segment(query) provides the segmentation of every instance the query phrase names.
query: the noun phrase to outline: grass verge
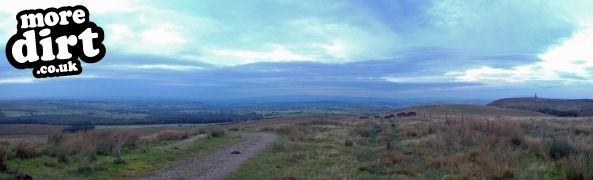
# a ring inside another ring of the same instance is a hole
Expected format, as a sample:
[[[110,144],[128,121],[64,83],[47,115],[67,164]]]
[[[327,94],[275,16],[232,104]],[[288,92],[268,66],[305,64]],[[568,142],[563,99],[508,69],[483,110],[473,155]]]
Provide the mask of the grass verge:
[[[9,170],[21,172],[31,175],[35,179],[113,179],[141,177],[149,174],[157,170],[168,166],[178,160],[188,157],[205,153],[225,144],[230,143],[239,136],[237,133],[226,133],[215,137],[209,136],[201,138],[194,138],[182,140],[143,144],[133,149],[122,149],[122,158],[126,163],[114,163],[115,158],[113,156],[101,155],[96,155],[86,159],[80,160],[73,160],[66,162],[58,162],[55,157],[51,157],[44,155],[39,157],[24,159],[12,159],[7,162]],[[89,171],[81,171],[81,167],[87,167]]]

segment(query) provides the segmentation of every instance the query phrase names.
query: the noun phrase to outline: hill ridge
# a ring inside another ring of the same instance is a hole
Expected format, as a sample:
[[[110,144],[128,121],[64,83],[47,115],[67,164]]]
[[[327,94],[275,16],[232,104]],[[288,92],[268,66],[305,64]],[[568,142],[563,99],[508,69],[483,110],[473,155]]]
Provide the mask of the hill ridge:
[[[419,114],[426,113],[434,114],[447,112],[452,115],[453,114],[478,115],[501,116],[533,117],[550,116],[543,113],[513,109],[488,106],[468,104],[431,104],[429,105],[425,105],[413,106],[394,110],[392,113],[412,111],[419,113]]]
[[[508,98],[498,99],[486,105],[488,106],[524,110],[529,111],[542,112],[558,116],[593,116],[593,99],[560,99],[533,97],[527,98]]]

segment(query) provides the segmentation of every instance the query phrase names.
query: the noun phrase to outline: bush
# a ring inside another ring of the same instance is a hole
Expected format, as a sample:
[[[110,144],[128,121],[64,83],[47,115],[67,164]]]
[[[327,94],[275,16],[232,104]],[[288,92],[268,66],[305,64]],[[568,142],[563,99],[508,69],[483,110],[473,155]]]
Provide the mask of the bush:
[[[85,132],[96,129],[94,128],[96,127],[92,124],[74,124],[69,127],[62,130],[62,132],[67,132],[72,133],[81,131],[84,132]]]
[[[80,165],[79,163],[78,169],[77,169],[79,173],[88,173],[92,172],[92,168],[89,164],[85,163],[81,163]]]
[[[211,133],[210,131],[210,137],[212,137],[216,138],[224,136],[226,133],[223,131],[225,130],[217,129],[215,131],[214,129]]]
[[[583,156],[569,156],[564,160],[560,162],[560,164],[564,172],[565,178],[565,179],[570,180],[578,180],[591,179],[593,178],[591,174],[590,175],[591,170],[588,170],[587,164],[588,162],[587,158]]]
[[[90,159],[90,155],[88,154],[77,154],[77,159],[78,167],[77,169],[79,173],[89,173],[93,171],[93,167],[91,162]]]
[[[539,109],[538,112],[539,112],[556,116],[563,117],[579,117],[579,113],[571,111],[564,111],[552,109],[546,108],[542,108],[544,109]]]
[[[573,165],[572,166],[566,167],[565,167],[564,171],[565,175],[565,179],[570,180],[583,180],[585,179],[585,175],[584,172],[580,171],[579,168]]]
[[[34,146],[33,144],[26,142],[20,141],[15,143],[12,149],[14,153],[15,151],[15,157],[18,158],[23,159],[35,157],[40,154]]]
[[[348,147],[349,147],[353,146],[353,142],[349,139],[345,140],[345,141],[344,145]]]
[[[175,131],[166,131],[159,133],[157,136],[158,141],[165,141],[176,140],[185,139],[189,137],[187,133],[183,132]]]
[[[69,156],[68,158],[69,153],[67,149],[63,147],[58,147],[55,152],[55,154],[57,161],[61,163],[65,163],[69,162]]]
[[[283,143],[274,143],[271,148],[273,150],[271,151],[276,153],[280,152],[285,152],[289,149],[285,146],[287,145]]]
[[[107,170],[106,166],[100,163],[98,163],[94,165],[93,170],[96,171],[105,171]]]
[[[383,129],[380,124],[369,122],[367,122],[363,124],[355,129],[355,132],[359,135],[363,137],[373,137],[380,133]]]
[[[320,125],[340,125],[337,122],[328,120],[313,120],[311,121],[299,123],[299,125],[303,126]]]
[[[53,159],[50,159],[46,160],[43,164],[44,166],[49,167],[57,167],[59,163],[58,162],[57,160]]]
[[[577,152],[577,151],[572,145],[565,141],[561,140],[553,140],[550,145],[549,150],[549,155],[552,159],[557,160],[564,157],[578,153]]]
[[[520,134],[516,133],[512,134],[511,134],[508,141],[509,141],[510,144],[514,147],[518,147],[524,144],[523,139]]]
[[[7,166],[6,161],[5,163],[7,151],[5,147],[6,145],[3,144],[0,148],[0,172],[6,171],[8,169]]]

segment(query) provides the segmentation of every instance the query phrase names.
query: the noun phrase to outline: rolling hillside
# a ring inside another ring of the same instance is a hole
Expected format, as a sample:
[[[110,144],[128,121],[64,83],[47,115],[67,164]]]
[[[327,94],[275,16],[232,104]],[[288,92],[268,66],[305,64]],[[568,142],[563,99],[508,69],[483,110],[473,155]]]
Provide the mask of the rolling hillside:
[[[489,106],[522,110],[542,112],[558,116],[593,116],[593,99],[558,99],[536,98],[507,98],[503,99],[497,100],[487,105]]]
[[[443,114],[446,112],[451,115],[457,114],[474,115],[499,116],[531,117],[548,116],[550,115],[537,112],[528,111],[512,109],[495,107],[491,106],[471,105],[463,104],[443,104],[439,105],[430,105],[416,106],[400,109],[393,112],[403,112],[412,111],[417,112],[421,117],[423,113],[430,114],[436,114],[438,113]]]

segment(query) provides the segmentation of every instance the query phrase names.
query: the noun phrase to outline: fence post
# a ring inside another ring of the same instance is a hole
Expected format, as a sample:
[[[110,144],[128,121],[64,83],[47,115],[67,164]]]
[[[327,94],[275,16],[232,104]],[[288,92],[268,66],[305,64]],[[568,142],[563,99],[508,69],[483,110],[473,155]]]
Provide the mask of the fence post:
[[[462,135],[462,139],[464,139],[465,132],[464,123],[464,116],[465,115],[461,114],[461,121]]]
[[[542,139],[545,143],[545,134],[544,125],[542,122],[541,131]]]
[[[445,120],[448,126],[449,124],[450,126],[450,122],[448,120],[448,113],[449,112],[445,111]]]
[[[587,160],[586,164],[587,168],[586,166],[586,174],[585,179],[587,179],[591,177],[591,174],[590,173],[592,172],[591,165],[591,160],[590,153],[586,153],[586,162]]]
[[[115,153],[117,160],[117,162],[121,162],[122,161],[121,158],[120,150],[120,146],[119,142],[118,137],[116,134],[114,137],[115,149]]]

